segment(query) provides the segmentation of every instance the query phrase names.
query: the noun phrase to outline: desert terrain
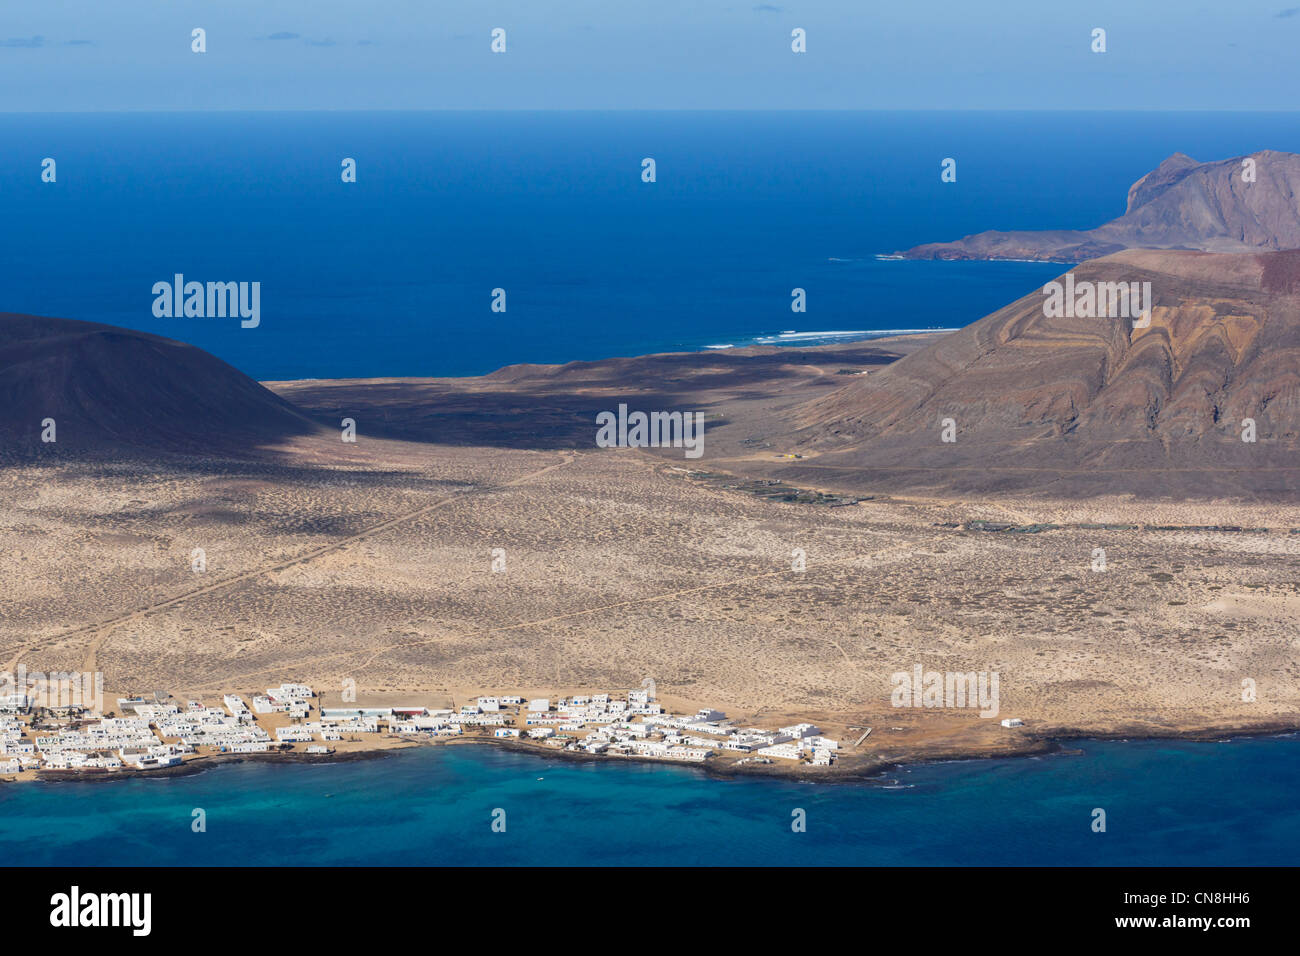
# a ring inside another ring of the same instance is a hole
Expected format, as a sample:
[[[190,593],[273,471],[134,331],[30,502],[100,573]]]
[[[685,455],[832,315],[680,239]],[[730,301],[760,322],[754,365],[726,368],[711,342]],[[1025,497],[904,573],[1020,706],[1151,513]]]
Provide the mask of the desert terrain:
[[[76,442],[72,422],[93,430],[94,414],[71,415],[57,448],[22,443],[0,469],[0,669],[103,671],[108,697],[155,689],[209,700],[297,679],[331,696],[354,680],[360,702],[448,705],[480,694],[516,692],[540,696],[627,690],[653,678],[667,707],[714,707],[754,722],[811,721],[852,744],[862,727],[875,731],[838,764],[846,770],[896,761],[1041,749],[1045,740],[1081,735],[1215,734],[1300,727],[1300,519],[1291,473],[1278,494],[1146,495],[1113,482],[1090,496],[1004,486],[920,489],[860,475],[846,481],[843,457],[822,478],[812,464],[828,450],[823,413],[902,362],[927,361],[940,336],[911,337],[809,349],[758,348],[507,369],[476,379],[267,382],[269,391],[239,391],[253,417],[214,424],[209,453],[194,451],[201,428],[150,435],[117,408],[113,443]],[[594,448],[594,414],[624,402],[634,408],[700,410],[707,416],[705,455],[688,461],[679,449]],[[923,670],[999,673],[999,718],[1021,718],[1025,726],[1007,729],[973,709],[892,707],[891,674]],[[216,361],[187,370],[187,389],[198,375],[239,375]],[[342,442],[338,421],[355,419],[357,442]],[[496,548],[504,549],[505,571],[491,570]],[[207,567],[193,570],[194,549],[203,549]]]

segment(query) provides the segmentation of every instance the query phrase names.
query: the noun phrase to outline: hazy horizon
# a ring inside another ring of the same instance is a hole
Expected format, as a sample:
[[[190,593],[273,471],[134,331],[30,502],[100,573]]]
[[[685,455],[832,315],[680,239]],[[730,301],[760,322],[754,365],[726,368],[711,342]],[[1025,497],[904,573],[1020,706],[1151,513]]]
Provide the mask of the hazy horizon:
[[[0,35],[0,112],[447,110],[985,110],[1292,111],[1300,68],[1293,53],[1300,38],[1300,6],[1254,0],[1223,8],[1160,0],[1137,7],[1116,1],[1045,8],[1029,0],[1010,0],[991,10],[947,0],[921,0],[901,10],[846,1],[710,4],[668,0],[649,8],[576,0],[541,8],[494,2],[430,7],[413,0],[362,8],[336,0],[285,0],[217,7],[191,0],[161,6],[129,1],[109,7],[84,0],[51,0],[38,6],[8,10]],[[1093,52],[1093,30],[1106,30],[1106,52]],[[505,30],[505,52],[492,52],[492,31]],[[192,52],[192,30],[203,29],[205,52]],[[791,50],[795,29],[805,33],[805,53]]]

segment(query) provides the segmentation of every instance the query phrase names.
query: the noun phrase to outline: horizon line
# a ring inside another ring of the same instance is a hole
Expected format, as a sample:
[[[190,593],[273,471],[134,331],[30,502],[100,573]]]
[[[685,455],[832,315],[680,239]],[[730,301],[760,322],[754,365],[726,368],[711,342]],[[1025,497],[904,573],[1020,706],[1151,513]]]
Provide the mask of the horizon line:
[[[985,114],[989,113],[1050,114],[1075,113],[1135,113],[1300,114],[1300,108],[1252,108],[1141,107],[1131,108],[1079,107],[1058,109],[1038,107],[947,108],[943,107],[886,108],[876,107],[631,107],[363,107],[305,107],[301,108],[223,107],[187,108],[167,107],[130,107],[114,109],[76,109],[0,110],[0,116],[74,115],[140,113],[425,113],[959,113]]]

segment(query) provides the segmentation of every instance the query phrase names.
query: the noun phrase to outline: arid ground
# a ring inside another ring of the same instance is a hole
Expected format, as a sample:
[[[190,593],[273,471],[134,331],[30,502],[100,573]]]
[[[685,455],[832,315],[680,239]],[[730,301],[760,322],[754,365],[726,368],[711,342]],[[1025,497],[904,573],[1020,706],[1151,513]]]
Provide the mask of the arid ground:
[[[1134,735],[1300,726],[1300,505],[1281,503],[1144,499],[1121,495],[1074,501],[1010,495],[925,498],[853,488],[854,504],[806,481],[773,485],[799,463],[763,423],[927,344],[924,336],[806,350],[757,349],[504,370],[479,379],[276,383],[271,389],[319,422],[356,419],[355,445],[330,429],[269,440],[239,456],[68,454],[14,462],[0,470],[0,668],[103,671],[109,695],[163,688],[180,697],[258,690],[293,678],[334,696],[350,678],[363,701],[460,702],[472,694],[624,691],[651,677],[671,708],[710,705],[764,724],[807,719],[852,742],[866,726],[874,732],[845,762],[1020,750],[1043,738],[1077,733]],[[708,417],[704,457],[687,461],[680,450],[596,449],[594,413],[624,402],[643,409],[701,409]],[[969,709],[892,707],[890,676],[920,665],[927,671],[997,671],[1000,717],[1023,718],[1026,727],[1009,730]],[[495,548],[505,549],[505,572],[491,570]],[[203,549],[207,569],[193,570],[193,550]],[[806,554],[806,571],[792,569],[796,548]]]

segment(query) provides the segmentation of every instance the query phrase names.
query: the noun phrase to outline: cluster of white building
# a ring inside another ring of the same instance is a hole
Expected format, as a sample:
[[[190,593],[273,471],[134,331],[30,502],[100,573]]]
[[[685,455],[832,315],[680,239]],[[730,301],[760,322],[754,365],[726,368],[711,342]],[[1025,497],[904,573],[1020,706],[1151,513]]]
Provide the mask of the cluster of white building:
[[[828,766],[832,764],[840,745],[811,724],[804,723],[774,730],[738,726],[721,711],[705,708],[692,715],[667,714],[647,690],[632,690],[622,700],[607,694],[583,695],[551,701],[547,699],[529,700],[523,714],[524,734],[553,746],[590,753],[700,762],[722,751],[745,753]],[[496,730],[496,737],[520,736],[519,729]],[[480,708],[484,701],[496,702],[498,698],[479,698]]]
[[[310,715],[311,702],[314,695],[312,689],[305,684],[283,683],[278,687],[267,689],[264,695],[253,696],[253,710],[258,714],[287,713],[292,719],[304,719]]]
[[[178,738],[191,754],[199,747],[207,746],[224,753],[255,753],[269,751],[272,741],[267,732],[255,723],[253,716],[240,698],[228,694],[224,701],[226,709],[206,706],[198,701],[189,701],[184,710],[172,703],[137,706],[136,714],[150,721],[163,738]]]
[[[300,724],[283,732],[320,732],[325,740],[331,728],[346,728],[345,733],[379,732],[381,722],[391,734],[435,736],[459,735],[471,727],[491,728],[495,738],[526,738],[573,751],[694,762],[701,762],[723,751],[823,765],[832,765],[840,745],[811,724],[803,723],[775,730],[738,726],[721,711],[705,708],[692,715],[668,714],[649,690],[630,690],[623,699],[606,693],[573,696],[556,700],[515,695],[483,696],[456,709],[396,708],[348,708],[323,711],[319,728],[313,724]]]
[[[149,769],[174,765],[180,762],[183,754],[193,752],[193,748],[181,743],[166,743],[154,732],[151,716],[137,714],[132,716],[70,722],[68,727],[59,727],[49,732],[35,734],[33,744],[38,768],[52,770],[88,770],[113,771],[128,766],[140,769]]]
[[[305,684],[284,683],[252,698],[252,707],[239,694],[225,694],[221,708],[190,699],[183,706],[163,693],[118,700],[119,717],[67,720],[65,725],[27,739],[19,717],[0,713],[0,773],[16,773],[30,769],[148,769],[173,765],[202,748],[219,753],[260,753],[284,744],[307,744],[308,753],[330,753],[329,743],[368,734],[455,736],[470,728],[490,729],[496,738],[528,738],[570,751],[700,763],[722,752],[747,754],[752,761],[771,762],[775,759],[832,765],[840,745],[807,722],[772,730],[738,725],[722,712],[705,707],[694,714],[668,714],[649,690],[631,690],[622,698],[603,693],[552,700],[515,695],[483,696],[456,709],[430,709],[422,707],[348,707],[322,710],[312,719],[313,690]],[[285,714],[291,722],[274,727],[274,737],[258,723],[256,715]]]
[[[14,716],[0,716],[0,773],[13,774],[26,769],[33,769],[39,765],[39,758],[36,753],[34,744],[23,736],[23,724]]]
[[[160,692],[147,697],[119,698],[117,707],[122,716],[60,720],[50,731],[32,731],[30,741],[24,734],[23,724],[15,717],[0,716],[0,773],[18,773],[29,769],[115,771],[125,768],[152,769],[174,766],[203,746],[222,753],[253,753],[269,751],[274,743],[268,732],[257,724],[247,704],[238,695],[225,695],[225,710],[192,700],[183,707]],[[283,685],[297,694],[305,690],[308,700],[312,691],[299,685]]]

